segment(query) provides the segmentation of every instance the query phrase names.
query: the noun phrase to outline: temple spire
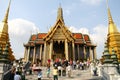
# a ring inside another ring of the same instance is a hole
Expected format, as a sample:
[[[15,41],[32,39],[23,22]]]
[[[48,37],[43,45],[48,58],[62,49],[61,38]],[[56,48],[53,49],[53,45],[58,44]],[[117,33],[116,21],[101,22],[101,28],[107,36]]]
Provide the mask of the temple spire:
[[[64,23],[63,15],[63,11],[61,7],[61,4],[60,4],[58,9],[57,16],[57,20],[59,20],[59,19],[63,21]]]
[[[108,0],[107,1],[107,3],[108,15],[109,24],[114,24],[111,14],[110,9],[108,5]]]
[[[12,48],[11,48],[9,36],[8,27],[8,18],[10,6],[11,0],[10,0],[8,6],[8,8],[7,8],[5,16],[3,20],[0,24],[0,44],[2,45],[2,49],[5,49],[7,44],[8,50],[8,57],[10,61],[16,60],[15,59],[15,58],[13,54]],[[2,54],[4,54],[4,51],[2,51]]]
[[[9,10],[10,8],[11,0],[9,2],[9,3],[6,13],[4,17],[3,22],[7,23],[8,21]]]
[[[118,30],[115,24],[114,23],[113,19],[112,18],[112,17],[109,6],[108,5],[108,0],[107,0],[107,4],[108,16],[108,23],[109,21],[108,28],[108,33],[111,34],[109,33],[114,33],[118,32]]]

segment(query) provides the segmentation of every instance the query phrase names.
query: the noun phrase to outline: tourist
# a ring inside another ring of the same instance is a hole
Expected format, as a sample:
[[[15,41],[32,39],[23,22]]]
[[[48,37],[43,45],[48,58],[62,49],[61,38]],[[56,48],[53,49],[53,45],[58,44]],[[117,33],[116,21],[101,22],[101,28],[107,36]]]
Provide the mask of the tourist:
[[[33,72],[32,68],[32,65],[30,65],[29,70],[29,74],[32,75],[32,70]]]
[[[14,80],[22,80],[20,75],[19,71],[17,71],[14,77]]]
[[[83,61],[81,64],[82,70],[84,70],[84,66],[85,66]]]
[[[94,77],[95,76],[97,76],[97,69],[96,64],[93,68]]]
[[[53,78],[54,80],[58,80],[58,71],[57,67],[54,67],[53,72]]]
[[[66,68],[67,74],[68,72],[68,77],[71,77],[71,73],[72,69],[70,64],[68,64],[68,66]]]
[[[25,80],[25,76],[26,72],[24,68],[22,70],[21,76],[22,80]]]
[[[34,63],[32,67],[32,72],[34,76],[35,74],[36,63]]]
[[[66,76],[66,66],[64,64],[62,67],[62,76]]]
[[[84,61],[84,70],[88,69],[87,68],[87,63],[88,62]]]
[[[38,80],[41,80],[42,76],[42,70],[40,68],[38,71]]]
[[[48,59],[47,64],[51,65],[51,61],[52,60]]]
[[[90,65],[90,61],[88,59],[87,63],[87,67],[88,69]]]
[[[90,64],[90,69],[91,75],[95,74],[93,73],[94,63],[92,61]]]
[[[79,68],[80,63],[78,59],[76,63],[76,68],[79,69]]]
[[[82,70],[82,62],[80,60],[78,69]]]
[[[11,69],[9,80],[14,80],[14,77],[16,69],[13,65],[13,67]]]
[[[61,72],[62,68],[60,64],[58,67],[58,75],[61,76]]]
[[[47,76],[49,79],[50,75],[50,65],[48,65],[47,68]]]
[[[76,61],[73,61],[73,69],[76,69]]]

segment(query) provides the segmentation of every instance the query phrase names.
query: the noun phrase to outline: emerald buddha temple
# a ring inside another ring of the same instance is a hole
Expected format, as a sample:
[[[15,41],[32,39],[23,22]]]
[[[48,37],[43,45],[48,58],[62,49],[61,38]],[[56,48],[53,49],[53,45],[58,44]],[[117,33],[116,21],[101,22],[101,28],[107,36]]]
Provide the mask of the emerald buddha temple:
[[[11,48],[9,37],[8,28],[8,18],[10,6],[10,2],[11,2],[10,0],[9,5],[6,12],[5,16],[3,20],[0,24],[0,47],[2,52],[0,54],[4,54],[3,53],[7,44],[8,48],[8,53],[9,57],[8,55],[9,60],[13,61],[14,59],[15,61],[15,58],[13,54],[13,52]]]
[[[29,39],[29,41],[25,44],[24,45],[25,49],[24,58],[26,62],[29,61],[33,62],[31,63],[35,63],[38,61],[36,60],[41,60],[43,65],[45,65],[48,59],[55,60],[57,58],[70,60],[71,59],[75,61],[80,60],[92,60],[96,59],[96,45],[93,44],[90,39],[89,35],[80,33],[72,33],[65,24],[63,17],[63,11],[61,7],[58,8],[56,23],[55,21],[55,23],[51,28],[49,32],[45,33],[32,34]]]

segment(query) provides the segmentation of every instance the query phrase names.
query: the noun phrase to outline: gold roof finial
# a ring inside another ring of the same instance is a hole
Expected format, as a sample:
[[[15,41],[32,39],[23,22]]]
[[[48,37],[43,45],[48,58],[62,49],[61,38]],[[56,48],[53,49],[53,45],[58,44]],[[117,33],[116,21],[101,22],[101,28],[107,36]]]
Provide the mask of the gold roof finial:
[[[105,1],[107,1],[107,5],[108,15],[108,23],[109,21],[108,30],[109,35],[110,33],[114,33],[118,32],[118,30],[115,24],[114,23],[113,19],[112,18],[112,17],[109,6],[108,5],[108,0]]]
[[[11,1],[11,0],[9,2],[9,3],[5,16],[3,20],[3,22],[7,23],[8,19],[9,12]]]
[[[64,23],[63,15],[63,11],[61,7],[61,4],[59,4],[59,6],[57,14],[57,20],[61,19]]]
[[[108,16],[109,24],[114,23],[111,15],[110,9],[108,5],[108,0],[106,0],[107,2]]]

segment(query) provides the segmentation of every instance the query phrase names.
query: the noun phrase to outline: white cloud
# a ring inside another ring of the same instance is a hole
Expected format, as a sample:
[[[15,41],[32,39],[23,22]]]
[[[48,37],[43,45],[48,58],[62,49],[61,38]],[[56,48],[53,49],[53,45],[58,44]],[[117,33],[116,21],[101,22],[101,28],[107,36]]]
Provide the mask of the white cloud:
[[[89,34],[89,30],[87,28],[83,27],[79,29],[75,28],[76,27],[72,26],[68,28],[70,29],[69,30],[73,32],[79,32],[85,34]]]
[[[93,32],[94,33],[90,34],[93,41],[94,40],[96,43],[97,41],[97,44],[101,45],[99,44],[103,43],[104,40],[105,42],[108,31],[107,33],[107,27],[103,25],[97,25],[97,26],[93,28]]]
[[[80,0],[81,2],[86,4],[93,5],[98,5],[104,0]]]
[[[97,44],[97,50],[96,50],[97,52],[97,56],[99,59],[102,55],[103,50],[105,41],[106,40],[107,32],[107,27],[103,25],[98,25],[95,27],[93,27],[92,31],[90,31],[86,28],[80,28],[78,29],[73,26],[72,26],[68,29],[73,32],[79,32],[85,34],[89,34],[90,37],[93,43],[93,44]],[[92,33],[89,33],[90,32]]]
[[[28,39],[29,39],[31,34],[34,33],[38,33],[36,32],[40,30],[35,26],[35,24],[29,21],[22,19],[14,19],[10,21],[9,22],[9,33],[11,45],[12,51],[13,49],[14,54],[17,59],[21,57],[25,57],[23,56],[24,54],[24,48],[23,43],[27,43]]]

